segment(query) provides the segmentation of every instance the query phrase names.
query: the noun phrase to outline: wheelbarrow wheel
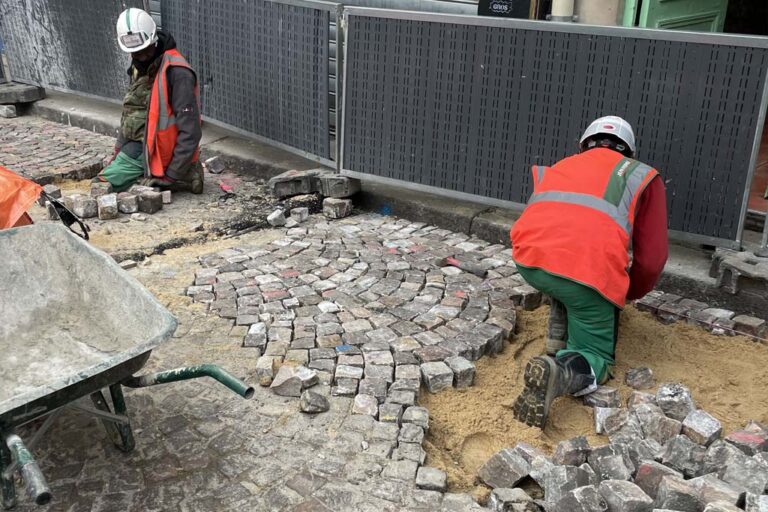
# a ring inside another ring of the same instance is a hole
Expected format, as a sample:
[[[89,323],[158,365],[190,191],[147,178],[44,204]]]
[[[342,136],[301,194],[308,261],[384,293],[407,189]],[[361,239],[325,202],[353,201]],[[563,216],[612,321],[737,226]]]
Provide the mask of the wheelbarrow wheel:
[[[135,446],[135,441],[133,436],[131,427],[129,423],[119,423],[102,417],[101,421],[108,435],[112,441],[121,451],[128,452],[132,451]],[[115,409],[114,413],[119,415],[126,416],[126,408],[124,398],[119,384],[110,386],[110,391]],[[102,391],[98,391],[91,394],[91,400],[96,408],[109,413],[112,412],[108,403]]]

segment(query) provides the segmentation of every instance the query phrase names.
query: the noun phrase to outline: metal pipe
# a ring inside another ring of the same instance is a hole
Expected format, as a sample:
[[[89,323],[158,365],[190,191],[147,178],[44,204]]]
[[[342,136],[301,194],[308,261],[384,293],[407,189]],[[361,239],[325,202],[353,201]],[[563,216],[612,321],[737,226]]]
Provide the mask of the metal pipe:
[[[563,22],[572,22],[574,14],[574,0],[553,0],[552,5],[551,14],[549,18],[550,21]]]
[[[153,373],[141,376],[134,376],[127,379],[122,382],[123,385],[133,388],[146,387],[154,385],[180,381],[208,376],[218,381],[230,389],[234,392],[247,399],[251,398],[254,393],[254,389],[230,374],[222,368],[213,364],[203,364],[166,371]]]
[[[19,436],[15,434],[10,434],[5,439],[5,443],[8,447],[20,469],[21,474],[26,485],[27,492],[37,505],[44,505],[50,502],[51,498],[51,493],[47,483],[37,463]]]

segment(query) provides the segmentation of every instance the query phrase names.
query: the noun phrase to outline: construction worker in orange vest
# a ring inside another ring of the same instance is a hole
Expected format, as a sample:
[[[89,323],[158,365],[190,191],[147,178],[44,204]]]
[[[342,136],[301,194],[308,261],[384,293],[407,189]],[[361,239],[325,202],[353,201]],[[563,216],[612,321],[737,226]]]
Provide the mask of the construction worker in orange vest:
[[[203,170],[198,160],[200,140],[202,136],[198,85],[195,73],[176,47],[175,39],[168,33],[158,29],[151,15],[141,9],[129,8],[121,13],[116,24],[119,48],[131,55],[130,84],[123,101],[123,112],[114,155],[110,163],[94,180],[110,182],[116,192],[122,191],[139,181],[144,185],[200,194],[203,190]]]
[[[527,364],[524,376],[524,389],[513,405],[514,418],[531,426],[544,427],[553,399],[563,395],[585,396],[609,378],[610,368],[615,362],[619,315],[627,300],[640,298],[653,289],[662,271],[668,255],[666,200],[663,181],[655,169],[634,159],[636,138],[628,122],[616,116],[606,116],[592,122],[580,139],[580,153],[562,160],[550,167],[533,166],[533,193],[526,208],[511,230],[513,257],[521,276],[531,285],[549,296],[551,305],[546,355],[534,357]]]

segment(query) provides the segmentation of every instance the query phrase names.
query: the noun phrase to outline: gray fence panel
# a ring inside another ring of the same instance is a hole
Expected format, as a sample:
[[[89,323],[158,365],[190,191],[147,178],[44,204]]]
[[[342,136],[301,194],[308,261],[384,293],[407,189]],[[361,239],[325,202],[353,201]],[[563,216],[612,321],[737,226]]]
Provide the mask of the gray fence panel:
[[[191,2],[187,0],[161,0],[163,25],[176,37],[180,49],[196,70],[200,79],[203,114],[216,121],[325,159],[331,158],[329,106],[329,65],[330,7],[314,7],[308,2],[301,4],[264,1],[209,0],[205,2]]]
[[[606,113],[623,116],[634,125],[638,141],[638,158],[658,168],[667,183],[670,229],[719,242],[740,240],[745,208],[745,194],[753,171],[756,134],[762,128],[768,55],[765,41],[741,41],[730,44],[684,41],[699,36],[662,33],[625,37],[633,33],[620,28],[622,36],[594,33],[602,29],[590,27],[550,30],[538,22],[501,22],[465,21],[461,17],[351,9],[348,14],[342,170],[348,174],[386,178],[478,197],[495,204],[525,204],[532,190],[530,168],[532,164],[548,165],[576,151],[579,136],[589,121]]]
[[[142,7],[142,0],[3,0],[0,4],[0,34],[4,41],[10,76],[15,80],[113,99],[121,99],[128,84],[127,68],[130,62],[128,57],[118,47],[115,32],[115,24],[119,13],[127,7]]]

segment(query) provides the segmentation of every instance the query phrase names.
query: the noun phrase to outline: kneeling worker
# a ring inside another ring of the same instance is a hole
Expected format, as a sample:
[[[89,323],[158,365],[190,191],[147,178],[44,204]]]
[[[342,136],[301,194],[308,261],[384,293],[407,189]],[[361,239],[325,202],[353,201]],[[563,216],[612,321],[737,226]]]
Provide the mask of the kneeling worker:
[[[157,29],[153,18],[142,9],[130,8],[120,14],[117,23],[118,44],[123,51],[131,54],[130,85],[123,101],[123,112],[113,160],[94,180],[111,183],[115,192],[125,190],[138,181],[145,185],[200,194],[203,190],[203,171],[198,159],[200,139],[202,135],[197,77],[190,66],[176,48],[175,40],[169,33]]]
[[[513,406],[515,418],[531,426],[544,427],[552,401],[563,394],[582,396],[595,390],[598,383],[604,383],[614,362],[620,312],[626,301],[640,298],[653,289],[664,267],[668,254],[666,201],[664,183],[656,170],[632,158],[635,152],[635,139],[631,126],[620,117],[608,116],[595,120],[587,129],[580,140],[580,153],[562,160],[551,167],[533,166],[534,191],[525,210],[511,230],[513,258],[522,277],[531,285],[551,297],[551,312],[546,356],[533,357],[527,364],[524,376],[525,387]]]

